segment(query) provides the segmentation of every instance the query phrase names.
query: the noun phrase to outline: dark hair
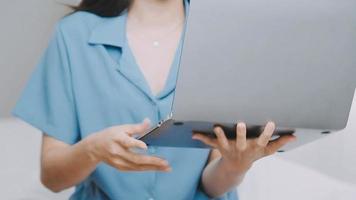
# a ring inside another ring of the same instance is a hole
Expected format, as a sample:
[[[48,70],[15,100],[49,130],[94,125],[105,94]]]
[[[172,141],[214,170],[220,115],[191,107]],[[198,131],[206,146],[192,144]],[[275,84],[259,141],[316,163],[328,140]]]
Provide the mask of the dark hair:
[[[85,11],[90,12],[103,17],[112,17],[119,16],[123,11],[129,7],[131,1],[129,0],[82,0],[80,4],[78,6],[74,7],[73,7],[75,11]]]

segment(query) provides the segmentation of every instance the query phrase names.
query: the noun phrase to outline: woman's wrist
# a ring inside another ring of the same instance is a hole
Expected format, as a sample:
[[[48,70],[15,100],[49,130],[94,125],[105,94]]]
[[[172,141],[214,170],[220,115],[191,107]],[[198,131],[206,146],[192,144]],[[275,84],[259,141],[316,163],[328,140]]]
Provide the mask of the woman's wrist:
[[[82,140],[83,144],[83,149],[85,154],[89,157],[92,162],[97,163],[101,162],[102,161],[98,153],[97,148],[98,145],[97,136],[98,133],[96,133],[89,136]]]
[[[238,176],[243,175],[251,168],[252,164],[253,163],[240,163],[238,164],[230,162],[222,157],[219,161],[219,164],[227,174],[232,175]]]

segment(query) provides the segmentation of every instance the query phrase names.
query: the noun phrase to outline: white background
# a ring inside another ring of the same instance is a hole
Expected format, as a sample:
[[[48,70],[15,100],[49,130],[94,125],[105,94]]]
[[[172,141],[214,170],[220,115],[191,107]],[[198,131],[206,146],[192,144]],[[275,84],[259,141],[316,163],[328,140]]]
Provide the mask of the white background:
[[[39,182],[39,164],[40,132],[22,122],[9,118],[9,112],[16,100],[30,73],[37,62],[41,53],[46,45],[54,23],[62,16],[70,10],[54,1],[42,0],[13,0],[9,1],[1,0],[0,15],[1,30],[0,34],[0,118],[0,167],[0,199],[13,200],[29,200],[66,199],[71,190],[57,194],[53,194],[41,186]],[[334,134],[323,139],[295,150],[267,158],[257,162],[247,175],[245,181],[240,187],[240,196],[242,200],[330,200],[356,200],[356,107],[354,102],[348,127],[344,131]],[[67,2],[77,2],[68,0]]]

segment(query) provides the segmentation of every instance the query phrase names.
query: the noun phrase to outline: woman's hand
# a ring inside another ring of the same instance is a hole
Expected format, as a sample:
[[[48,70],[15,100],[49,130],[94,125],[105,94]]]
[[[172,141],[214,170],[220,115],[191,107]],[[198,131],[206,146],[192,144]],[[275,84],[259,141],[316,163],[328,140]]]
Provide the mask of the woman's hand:
[[[149,156],[135,153],[130,149],[134,148],[147,149],[146,144],[142,141],[135,139],[133,135],[141,134],[149,128],[149,120],[146,119],[140,124],[114,126],[94,134],[88,137],[89,143],[89,152],[92,159],[98,162],[104,162],[122,171],[144,171],[148,170],[165,171],[170,171],[171,169],[167,161],[157,157]]]
[[[296,139],[294,135],[283,136],[270,142],[273,133],[275,129],[275,125],[273,122],[269,122],[265,127],[263,132],[258,138],[252,139],[246,139],[246,127],[245,123],[238,123],[236,129],[236,140],[228,140],[223,132],[222,128],[218,127],[214,128],[214,132],[218,138],[216,139],[211,138],[198,133],[193,134],[193,139],[197,139],[208,145],[212,146],[214,148],[218,149],[222,157],[221,156],[220,164],[229,172],[233,174],[243,174],[252,166],[253,162],[263,157],[270,155],[274,153],[283,146],[288,143]]]

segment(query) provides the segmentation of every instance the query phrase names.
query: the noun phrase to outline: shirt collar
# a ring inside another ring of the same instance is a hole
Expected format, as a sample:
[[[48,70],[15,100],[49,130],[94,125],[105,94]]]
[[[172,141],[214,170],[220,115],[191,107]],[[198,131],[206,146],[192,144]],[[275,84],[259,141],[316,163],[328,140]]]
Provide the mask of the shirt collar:
[[[168,76],[168,80],[166,82],[165,88],[155,97],[151,93],[147,83],[146,83],[144,78],[141,77],[139,69],[135,67],[127,67],[127,65],[122,63],[128,63],[128,56],[122,56],[117,66],[117,70],[125,76],[129,80],[146,94],[151,100],[156,101],[156,98],[160,99],[164,98],[174,91],[177,79],[179,63],[185,31],[184,30],[175,57]],[[127,13],[126,11],[119,16],[118,17],[106,18],[94,28],[90,35],[89,44],[97,44],[108,45],[118,47],[123,49],[127,46],[126,37],[126,25]],[[185,6],[185,23],[184,28],[185,30],[189,12],[189,0],[184,0]],[[127,51],[123,51],[123,53],[128,53]]]
[[[102,22],[95,26],[93,30],[91,32],[88,43],[91,44],[100,44],[113,46],[117,47],[121,47],[125,44],[126,38],[126,25],[127,11],[124,11],[122,14],[116,17],[110,17],[104,18]]]

